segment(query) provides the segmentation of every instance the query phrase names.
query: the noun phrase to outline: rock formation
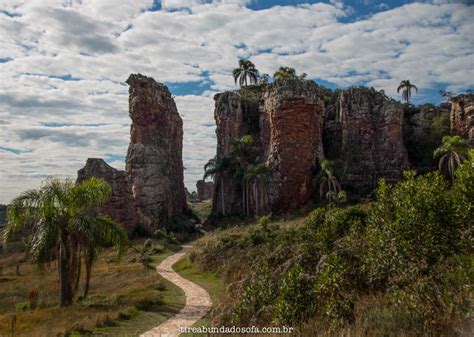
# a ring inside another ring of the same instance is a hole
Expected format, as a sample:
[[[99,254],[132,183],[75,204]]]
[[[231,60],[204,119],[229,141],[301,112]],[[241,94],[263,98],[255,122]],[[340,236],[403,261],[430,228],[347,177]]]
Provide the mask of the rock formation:
[[[132,193],[135,225],[147,228],[156,228],[172,218],[183,214],[187,208],[184,188],[182,155],[183,127],[182,119],[179,115],[174,101],[167,87],[151,78],[138,74],[132,74],[126,82],[129,86],[129,114],[132,120],[131,131],[131,139],[126,158],[126,169],[127,177]]]
[[[112,193],[110,199],[105,203],[101,209],[101,212],[108,215],[114,220],[122,225],[129,230],[133,230],[133,211],[131,199],[131,192],[130,187],[128,184],[125,171],[118,170],[110,166],[101,158],[88,158],[85,166],[81,169],[78,172],[77,182],[82,182],[92,177],[101,178],[111,185],[112,189]]]
[[[451,113],[451,127],[452,133],[460,136],[464,138],[468,139],[470,145],[474,147],[474,94],[462,94],[464,95],[459,95],[451,99],[452,104]]]
[[[261,113],[260,118],[261,138],[264,160],[273,173],[268,184],[268,195],[271,208],[281,211],[290,211],[305,205],[313,195],[313,179],[316,166],[323,158],[322,133],[322,122],[324,114],[324,106],[317,94],[317,86],[311,81],[295,81],[293,82],[275,83],[268,88],[262,96],[260,108]]]
[[[437,106],[430,104],[425,104],[417,106],[409,105],[404,105],[404,116],[403,137],[405,146],[411,166],[419,172],[424,173],[437,168],[437,161],[433,156],[433,152],[441,143],[442,137],[450,133],[450,110],[451,106],[448,102]]]
[[[213,182],[206,182],[203,180],[198,180],[196,184],[197,194],[197,198],[200,200],[204,200],[212,198],[214,186]]]
[[[259,134],[259,120],[258,99],[247,97],[239,92],[226,92],[215,95],[215,109],[214,116],[216,123],[217,149],[217,157],[221,158],[229,154],[231,150],[231,140],[249,134],[258,140]],[[241,183],[228,174],[217,174],[215,180],[213,198],[213,213],[233,214],[241,212],[242,208],[242,190]]]
[[[409,168],[408,156],[403,141],[402,129],[403,125],[403,110],[401,104],[395,101],[388,99],[381,93],[372,89],[360,87],[362,88],[352,88],[340,92],[336,104],[334,119],[325,122],[330,125],[332,135],[339,133],[336,138],[339,143],[340,148],[336,150],[338,154],[339,170],[343,186],[350,191],[362,195],[367,195],[376,188],[378,179],[383,178],[390,182],[394,182],[400,179],[403,171]]]

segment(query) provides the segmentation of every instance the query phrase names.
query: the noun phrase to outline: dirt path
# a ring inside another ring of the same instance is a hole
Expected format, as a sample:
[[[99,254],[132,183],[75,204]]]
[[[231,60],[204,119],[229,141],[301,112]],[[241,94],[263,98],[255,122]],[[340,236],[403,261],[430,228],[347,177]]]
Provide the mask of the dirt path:
[[[157,271],[161,276],[180,287],[185,292],[186,300],[185,307],[175,316],[170,318],[158,326],[140,335],[140,337],[174,337],[180,334],[179,328],[184,327],[190,327],[206,314],[212,308],[212,302],[207,291],[196,284],[182,277],[172,269],[173,265],[187,254],[191,248],[190,246],[184,246],[182,251],[170,256],[161,262],[156,268]]]

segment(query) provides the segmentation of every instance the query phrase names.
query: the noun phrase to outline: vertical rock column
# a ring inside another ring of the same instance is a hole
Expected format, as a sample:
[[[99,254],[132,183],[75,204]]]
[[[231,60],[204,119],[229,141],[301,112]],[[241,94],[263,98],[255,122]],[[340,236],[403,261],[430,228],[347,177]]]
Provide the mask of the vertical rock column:
[[[101,178],[111,185],[112,191],[110,199],[101,207],[100,212],[106,214],[119,224],[121,224],[129,231],[133,230],[133,213],[131,194],[125,171],[116,169],[110,166],[101,158],[88,158],[85,166],[78,171],[77,182],[80,183],[92,177]]]
[[[274,83],[263,95],[260,106],[261,114],[260,120],[261,138],[263,149],[263,155],[269,168],[273,171],[268,187],[268,193],[270,205],[275,211],[290,211],[305,205],[310,199],[314,190],[313,185],[314,171],[319,161],[323,160],[322,131],[322,123],[324,112],[324,106],[317,93],[317,87],[312,81],[293,81],[281,83]]]
[[[167,87],[151,78],[138,74],[132,74],[126,82],[129,86],[129,115],[132,120],[131,131],[131,139],[126,158],[126,171],[132,193],[134,210],[135,225],[151,229],[163,226],[171,218],[182,214],[186,209],[186,203],[183,172],[182,152],[183,134],[183,122],[177,111],[175,103]]]
[[[369,194],[376,188],[378,179],[383,178],[390,182],[396,182],[401,178],[403,170],[409,169],[408,155],[404,145],[402,129],[403,125],[403,109],[399,103],[385,98],[383,94],[372,89],[362,88],[352,88],[341,92],[338,98],[336,109],[336,117],[341,126],[341,154],[340,159],[343,165],[343,185],[353,192],[363,195]]]
[[[231,92],[225,92],[214,96],[215,108],[214,117],[216,122],[217,150],[217,157],[220,158],[229,154],[231,150],[231,140],[249,134],[253,136],[256,141],[259,137],[259,119],[258,100],[253,101],[242,97],[239,93]],[[229,174],[217,174],[214,186],[212,214],[230,214],[242,212],[241,183]]]
[[[457,96],[451,99],[452,104],[451,111],[451,129],[453,133],[467,139],[471,147],[474,147],[474,94],[465,94]]]

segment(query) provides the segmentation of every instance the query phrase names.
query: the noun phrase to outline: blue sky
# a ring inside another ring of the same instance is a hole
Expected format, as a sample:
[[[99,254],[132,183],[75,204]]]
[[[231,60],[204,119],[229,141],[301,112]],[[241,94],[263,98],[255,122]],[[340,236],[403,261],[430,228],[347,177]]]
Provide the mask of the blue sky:
[[[261,72],[272,74],[279,66],[290,66],[314,80],[332,88],[345,88],[352,85],[368,85],[382,90],[399,100],[396,88],[400,80],[409,79],[421,89],[412,99],[416,103],[441,101],[438,91],[446,88],[454,92],[461,92],[473,87],[474,69],[474,7],[471,1],[442,0],[416,1],[333,0],[329,1],[167,0],[163,1],[143,0],[126,1],[112,0],[90,1],[36,0],[22,1],[0,1],[0,127],[0,203],[6,203],[23,190],[39,186],[42,179],[49,176],[74,177],[88,157],[102,157],[115,168],[122,168],[129,139],[128,88],[125,81],[130,73],[140,72],[167,84],[174,96],[184,123],[184,147],[185,183],[190,190],[194,190],[196,180],[202,176],[202,165],[215,154],[216,143],[213,116],[213,95],[217,92],[236,89],[231,74],[239,58],[250,58]]]

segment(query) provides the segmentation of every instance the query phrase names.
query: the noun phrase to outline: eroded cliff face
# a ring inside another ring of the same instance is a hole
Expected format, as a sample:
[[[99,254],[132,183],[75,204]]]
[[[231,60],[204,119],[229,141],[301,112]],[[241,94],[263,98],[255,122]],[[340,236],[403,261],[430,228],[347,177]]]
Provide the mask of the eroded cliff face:
[[[216,123],[217,149],[217,157],[221,158],[228,155],[231,150],[231,140],[242,137],[248,134],[253,136],[255,140],[259,140],[259,113],[258,100],[254,99],[249,99],[238,92],[226,92],[215,95],[215,109],[214,116]],[[218,214],[235,214],[241,212],[242,208],[242,189],[241,182],[232,177],[232,174],[225,173],[216,175],[214,184],[213,203],[213,213]]]
[[[462,94],[464,95],[459,95],[451,99],[452,104],[451,111],[451,127],[452,133],[460,136],[467,139],[470,145],[474,147],[474,94]]]
[[[379,179],[383,178],[389,182],[394,182],[400,179],[403,171],[409,168],[408,156],[403,141],[403,110],[400,103],[388,99],[381,93],[372,89],[360,87],[341,91],[337,99],[334,120],[326,123],[332,126],[332,133],[339,133],[340,150],[338,148],[338,165],[343,187],[352,192],[362,195],[370,194],[376,187]]]
[[[109,183],[112,189],[112,193],[110,199],[101,207],[100,212],[110,216],[113,220],[122,225],[129,230],[133,230],[133,211],[130,186],[127,181],[126,172],[122,170],[118,170],[110,166],[101,158],[88,158],[84,167],[78,171],[77,182],[82,182],[93,177],[102,179]]]
[[[230,139],[241,137],[246,134],[251,134],[257,142],[260,163],[265,163],[272,173],[267,184],[265,193],[268,197],[268,211],[279,212],[290,211],[304,206],[315,194],[314,178],[322,160],[326,158],[335,161],[336,174],[342,182],[343,188],[360,196],[368,195],[375,189],[378,179],[383,178],[390,182],[400,180],[403,171],[409,168],[408,156],[404,145],[402,132],[404,117],[401,104],[389,99],[379,92],[366,88],[354,88],[332,93],[310,81],[274,83],[265,88],[259,97],[259,105],[248,108],[243,99],[238,93],[225,93],[216,95],[215,117],[217,125],[217,157],[230,153]],[[242,184],[229,174],[224,174],[223,185],[219,176],[216,180],[213,209],[214,214],[222,214],[222,203],[226,208],[226,213],[242,213]],[[258,128],[255,123],[255,115],[258,119]]]
[[[129,85],[129,115],[132,120],[131,131],[131,138],[126,160],[126,169],[127,177],[132,193],[135,225],[147,228],[156,228],[161,226],[172,217],[180,215],[186,210],[186,202],[183,175],[182,150],[183,134],[183,125],[182,120],[177,111],[175,103],[167,87],[157,82],[152,78],[137,74],[131,74],[127,81]]]
[[[322,133],[322,122],[324,115],[324,104],[317,94],[317,87],[312,81],[296,81],[272,84],[263,94],[260,105],[260,135],[264,160],[272,172],[268,186],[268,195],[270,208],[280,211],[290,211],[303,206],[311,199],[314,191],[314,173],[318,164],[323,158]]]

